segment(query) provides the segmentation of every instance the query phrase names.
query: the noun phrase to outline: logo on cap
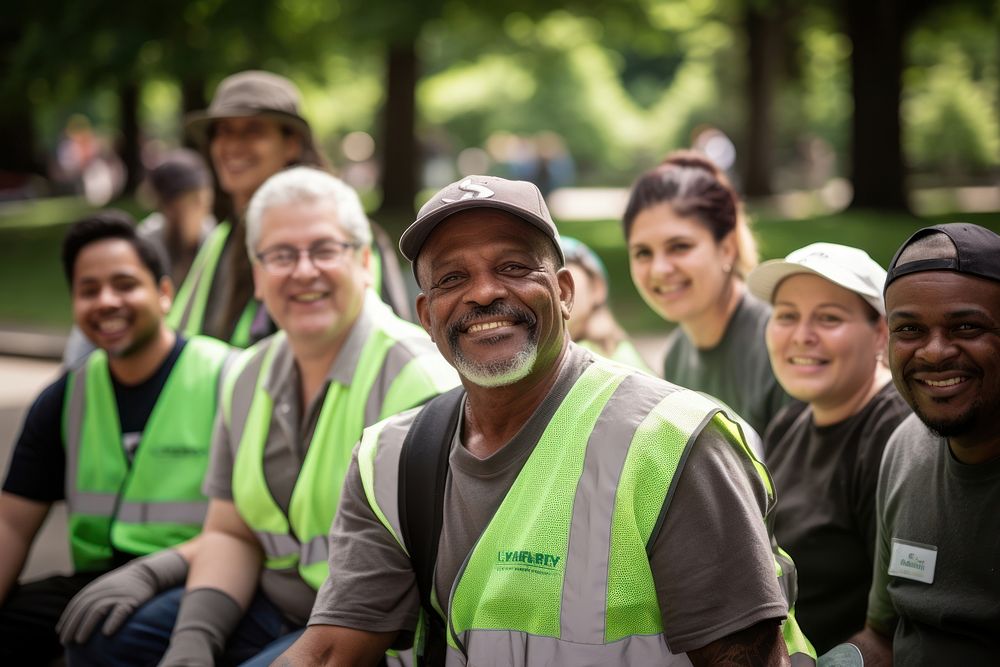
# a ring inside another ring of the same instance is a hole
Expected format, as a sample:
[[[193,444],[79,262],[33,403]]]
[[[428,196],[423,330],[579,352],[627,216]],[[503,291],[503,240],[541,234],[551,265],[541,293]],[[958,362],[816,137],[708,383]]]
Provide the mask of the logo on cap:
[[[492,190],[485,186],[473,183],[471,179],[467,179],[458,185],[459,189],[466,193],[458,199],[442,198],[442,203],[452,203],[456,201],[460,201],[470,199],[479,199],[492,197],[496,194]]]

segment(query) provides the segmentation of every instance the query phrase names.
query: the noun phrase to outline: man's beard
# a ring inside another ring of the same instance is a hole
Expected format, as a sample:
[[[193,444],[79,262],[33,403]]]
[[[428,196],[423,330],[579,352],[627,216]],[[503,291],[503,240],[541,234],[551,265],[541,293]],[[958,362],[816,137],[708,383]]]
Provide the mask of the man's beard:
[[[980,415],[984,408],[984,404],[981,397],[977,397],[971,406],[962,414],[946,419],[937,419],[930,417],[923,412],[916,403],[912,407],[914,412],[927,428],[939,436],[945,438],[960,437],[973,431],[979,421]]]
[[[493,388],[511,385],[527,377],[534,367],[538,353],[536,320],[531,313],[511,306],[502,302],[496,302],[488,306],[476,308],[451,325],[448,330],[448,340],[456,369],[462,377],[481,387]],[[510,320],[515,324],[528,324],[529,338],[523,348],[510,358],[488,363],[475,362],[466,358],[459,347],[458,340],[460,332],[466,329],[468,323],[484,317],[503,317]]]

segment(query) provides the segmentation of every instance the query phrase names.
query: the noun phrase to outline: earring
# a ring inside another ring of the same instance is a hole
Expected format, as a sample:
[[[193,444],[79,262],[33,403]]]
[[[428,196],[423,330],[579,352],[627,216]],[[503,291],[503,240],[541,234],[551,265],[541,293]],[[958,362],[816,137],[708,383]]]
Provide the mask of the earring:
[[[722,270],[723,268],[724,273],[730,273],[732,269],[732,265],[727,263],[722,265]]]

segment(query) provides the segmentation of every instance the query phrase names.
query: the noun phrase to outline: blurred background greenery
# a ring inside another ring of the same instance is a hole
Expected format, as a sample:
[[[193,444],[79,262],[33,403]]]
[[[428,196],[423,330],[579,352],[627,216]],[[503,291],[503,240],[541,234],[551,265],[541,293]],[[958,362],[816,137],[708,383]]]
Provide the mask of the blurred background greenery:
[[[863,246],[883,264],[910,231],[929,222],[963,219],[1000,227],[1000,0],[619,0],[612,2],[497,0],[489,4],[450,0],[175,0],[62,2],[37,0],[6,9],[0,24],[0,67],[5,102],[0,115],[0,325],[63,327],[70,321],[57,247],[66,224],[88,208],[110,203],[143,215],[150,204],[135,193],[145,166],[166,149],[180,144],[183,113],[205,107],[217,81],[247,67],[273,70],[296,80],[304,94],[304,111],[338,173],[361,191],[375,219],[397,234],[430,191],[468,172],[532,178],[548,193],[561,227],[595,246],[611,269],[614,310],[634,332],[662,327],[631,288],[618,221],[622,193],[634,177],[674,148],[698,145],[724,163],[748,201],[764,257],[773,257],[817,239]],[[65,162],[64,149],[82,136],[90,138],[106,169],[89,181]]]

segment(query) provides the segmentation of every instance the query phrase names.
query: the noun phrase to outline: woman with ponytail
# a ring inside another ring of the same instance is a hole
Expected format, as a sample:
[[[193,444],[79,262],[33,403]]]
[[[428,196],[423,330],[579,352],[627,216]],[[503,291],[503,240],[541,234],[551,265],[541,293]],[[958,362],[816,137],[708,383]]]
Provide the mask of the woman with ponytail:
[[[757,262],[757,250],[739,198],[726,177],[707,157],[692,150],[671,152],[660,165],[639,176],[632,188],[623,221],[633,281],[646,303],[663,318],[678,325],[669,337],[663,377],[673,383],[712,395],[733,409],[761,435],[779,409],[791,400],[777,382],[772,371],[764,341],[764,333],[771,306],[746,291],[745,278]]]

